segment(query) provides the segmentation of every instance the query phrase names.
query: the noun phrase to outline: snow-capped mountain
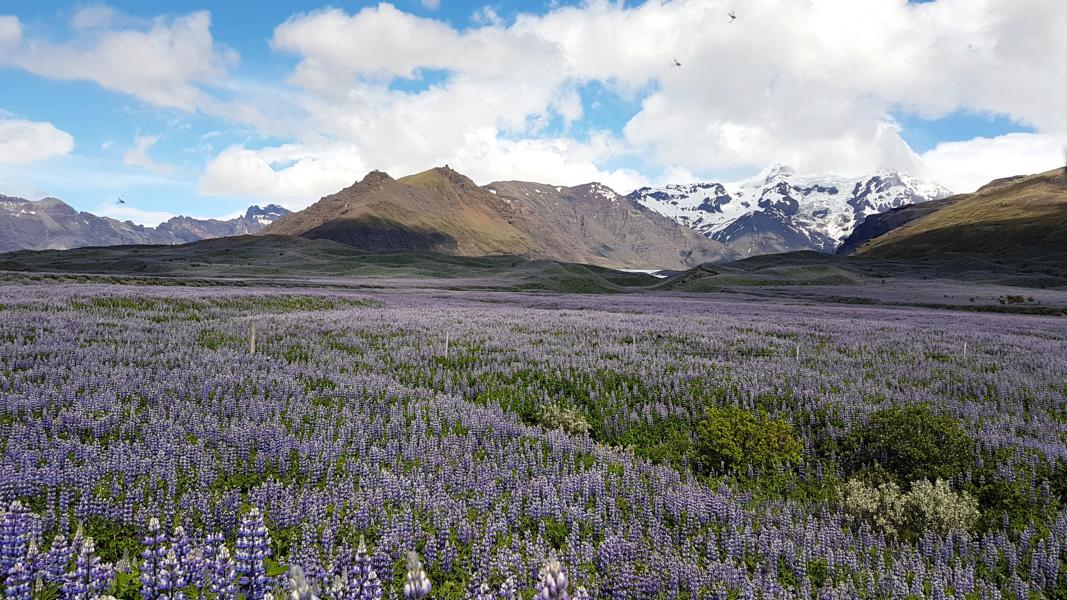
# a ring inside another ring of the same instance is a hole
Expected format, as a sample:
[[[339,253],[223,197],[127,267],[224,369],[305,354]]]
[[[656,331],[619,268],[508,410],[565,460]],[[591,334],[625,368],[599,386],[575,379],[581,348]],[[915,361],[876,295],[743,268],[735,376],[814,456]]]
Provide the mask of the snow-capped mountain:
[[[898,172],[884,171],[866,177],[842,177],[829,175],[799,176],[789,167],[778,165],[762,172],[753,178],[729,183],[708,182],[639,189],[629,195],[630,199],[726,245],[740,256],[810,249],[831,254],[866,216],[908,204],[920,203],[950,195],[949,189]]]

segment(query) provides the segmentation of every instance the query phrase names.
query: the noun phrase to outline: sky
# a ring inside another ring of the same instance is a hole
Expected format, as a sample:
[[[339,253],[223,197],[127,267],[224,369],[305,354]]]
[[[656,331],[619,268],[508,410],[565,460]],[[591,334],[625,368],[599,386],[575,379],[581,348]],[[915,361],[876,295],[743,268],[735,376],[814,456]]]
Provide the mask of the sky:
[[[392,2],[164,1],[109,3],[6,0],[0,4],[0,194],[27,197],[57,196],[79,209],[151,225],[177,214],[205,217],[235,216],[251,204],[277,203],[298,210],[380,168],[396,177],[447,164],[482,184],[506,178],[565,185],[600,181],[624,193],[641,186],[746,178],[773,164],[788,164],[801,173],[859,175],[882,169],[901,170],[965,193],[997,177],[1048,170],[1062,165],[1067,132],[1067,7],[1062,0],[660,0],[621,2],[398,0]]]

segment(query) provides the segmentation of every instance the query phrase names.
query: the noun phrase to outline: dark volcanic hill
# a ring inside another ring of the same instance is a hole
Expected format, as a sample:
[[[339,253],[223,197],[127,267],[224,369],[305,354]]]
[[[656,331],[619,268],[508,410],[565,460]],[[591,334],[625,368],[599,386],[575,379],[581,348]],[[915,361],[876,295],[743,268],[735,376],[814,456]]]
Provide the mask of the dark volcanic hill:
[[[886,212],[868,215],[841,244],[836,253],[843,256],[850,254],[857,248],[869,241],[887,233],[912,221],[916,220],[957,201],[961,196],[953,196],[946,198],[926,202],[919,204],[910,204],[892,209]]]
[[[255,233],[277,218],[290,212],[280,206],[270,205],[264,209],[257,206],[250,207],[243,216],[227,220],[175,217],[153,228],[135,224],[76,210],[59,199],[50,198],[34,201],[14,197],[0,196],[0,252],[27,249],[36,250],[136,244],[176,244],[218,237]]]
[[[957,196],[928,213],[905,223],[859,246],[852,254],[871,258],[924,259],[935,256],[964,255],[1042,262],[1063,263],[1067,258],[1067,175],[1062,168],[1041,174],[997,180],[970,194]]]
[[[424,251],[470,256],[506,254],[630,269],[680,268],[729,257],[722,245],[653,212],[599,184],[565,187],[523,182],[498,182],[482,187],[446,166],[395,180],[386,174],[375,170],[359,182],[265,228],[262,233],[334,240],[368,251]]]

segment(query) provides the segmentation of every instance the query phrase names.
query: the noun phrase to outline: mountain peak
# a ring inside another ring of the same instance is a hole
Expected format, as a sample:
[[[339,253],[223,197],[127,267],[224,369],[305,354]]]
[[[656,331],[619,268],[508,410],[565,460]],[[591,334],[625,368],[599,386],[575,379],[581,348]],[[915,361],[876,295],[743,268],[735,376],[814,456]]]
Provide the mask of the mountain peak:
[[[366,185],[375,186],[382,185],[395,180],[385,172],[376,169],[369,172],[359,183]]]
[[[451,185],[466,188],[477,188],[478,186],[468,177],[456,171],[447,165],[432,168],[428,170],[401,178],[399,181],[404,184],[427,188],[439,188],[446,185]]]
[[[769,183],[777,178],[789,178],[796,175],[795,169],[785,164],[778,163],[762,171],[757,175],[757,179],[762,179],[764,183]]]

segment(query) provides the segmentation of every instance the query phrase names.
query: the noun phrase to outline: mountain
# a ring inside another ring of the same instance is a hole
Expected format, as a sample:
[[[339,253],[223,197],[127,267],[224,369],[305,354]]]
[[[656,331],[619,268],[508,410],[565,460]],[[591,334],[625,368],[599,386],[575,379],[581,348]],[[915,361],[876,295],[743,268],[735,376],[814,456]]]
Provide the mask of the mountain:
[[[850,254],[857,248],[869,241],[887,233],[910,222],[925,216],[959,200],[961,196],[952,196],[916,204],[910,204],[891,209],[883,213],[869,215],[860,223],[856,227],[837,249],[836,254],[844,256]]]
[[[635,203],[598,183],[569,187],[512,181],[479,186],[467,177],[445,166],[397,179],[377,170],[370,173],[360,182],[323,198],[305,210],[280,218],[260,233],[333,240],[367,251],[403,251],[436,252],[466,256],[512,255],[630,269],[682,268],[729,257],[725,247]]]
[[[913,260],[958,255],[1005,260],[1015,259],[1064,266],[1067,262],[1067,171],[1059,169],[1035,175],[1014,177],[995,181],[970,194],[958,196],[931,211],[861,245],[852,253],[856,256]]]
[[[168,233],[176,239],[182,242],[190,242],[207,239],[240,235],[254,234],[281,217],[291,213],[281,206],[271,204],[263,208],[256,206],[252,206],[248,208],[243,216],[227,220],[207,219],[198,219],[182,216],[172,218],[156,227],[158,231]]]
[[[852,178],[832,176],[799,176],[789,167],[778,165],[762,172],[754,178],[731,183],[710,182],[639,189],[628,195],[631,200],[687,226],[724,245],[737,256],[744,256],[805,250],[832,253],[866,217],[908,204],[916,204],[948,196],[950,192],[944,188],[898,172],[882,171],[870,176]]]
[[[0,196],[0,252],[27,249],[65,249],[90,246],[106,246],[130,244],[175,244],[209,238],[257,232],[275,219],[290,211],[272,204],[264,209],[253,206],[242,216],[227,220],[203,220],[186,217],[175,217],[153,228],[135,224],[76,210],[60,200],[53,198],[32,201],[16,197]]]

